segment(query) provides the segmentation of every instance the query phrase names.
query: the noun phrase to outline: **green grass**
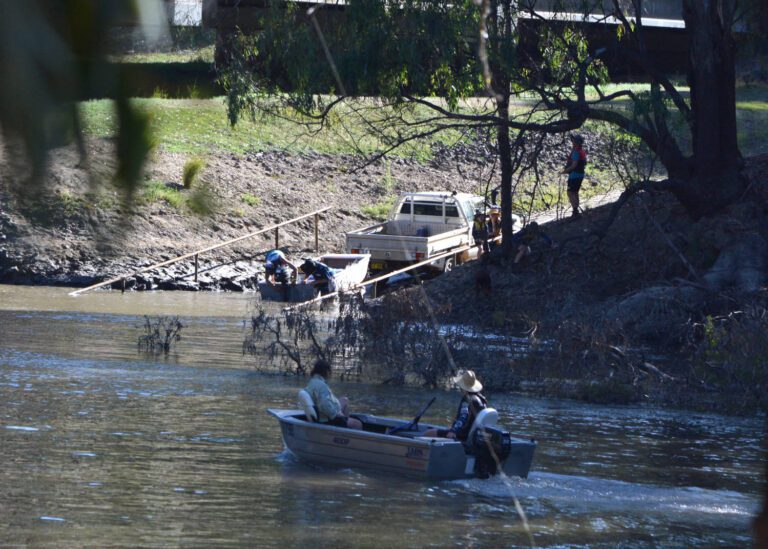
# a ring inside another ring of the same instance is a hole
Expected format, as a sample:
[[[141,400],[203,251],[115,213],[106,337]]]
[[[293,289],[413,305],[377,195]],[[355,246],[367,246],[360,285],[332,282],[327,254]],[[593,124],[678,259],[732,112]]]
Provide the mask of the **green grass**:
[[[163,90],[157,90],[157,98],[133,100],[151,114],[153,130],[161,149],[171,152],[190,154],[201,154],[212,151],[228,152],[238,154],[274,149],[281,149],[293,152],[314,151],[333,154],[370,154],[386,148],[386,140],[368,134],[361,118],[349,110],[337,111],[322,131],[310,133],[302,126],[288,122],[281,117],[265,116],[255,121],[244,119],[233,128],[228,123],[224,102],[221,98],[180,100],[162,98]],[[764,129],[768,124],[768,86],[748,86],[737,89],[737,104],[740,121],[740,144],[747,150],[767,148]],[[98,100],[82,103],[85,131],[93,137],[114,137],[116,130],[116,120],[111,100]],[[431,144],[437,142],[452,143],[464,138],[454,129],[436,134],[433,138],[411,143],[395,151],[394,155],[414,157],[423,161],[431,160]],[[408,116],[412,119],[427,117],[426,110],[416,108]],[[386,117],[389,109],[370,109],[367,115]],[[518,104],[512,111],[522,115],[527,108]],[[642,89],[642,85],[633,85],[632,88]],[[618,102],[617,109],[627,102]],[[609,87],[618,89],[624,87],[617,85]]]
[[[191,49],[169,52],[147,53],[130,53],[115,55],[110,58],[116,62],[133,63],[163,63],[196,62],[202,61],[210,63],[214,63],[214,52],[215,48],[213,44],[205,46]]]
[[[137,201],[148,204],[164,201],[169,205],[176,209],[181,209],[186,202],[185,198],[179,190],[166,186],[164,183],[156,181],[150,181],[144,187],[140,189]]]
[[[233,128],[229,124],[223,99],[185,100],[159,98],[133,99],[135,104],[149,112],[155,137],[161,149],[170,152],[189,154],[204,154],[218,151],[238,154],[276,149],[297,152],[313,151],[331,154],[371,154],[387,147],[385,141],[367,133],[365,125],[360,117],[349,113],[341,113],[319,132],[309,132],[302,126],[276,116],[265,116],[255,121],[244,119]],[[111,138],[115,136],[117,122],[111,100],[93,100],[81,104],[86,134],[94,137]],[[422,140],[405,145],[394,152],[394,156],[404,156],[426,161],[432,158],[431,142],[452,142],[460,138],[459,132],[449,130],[427,140]]]
[[[361,209],[362,213],[377,220],[386,220],[390,211],[394,205],[395,197],[391,197],[372,205],[363,206]]]
[[[258,197],[249,193],[244,193],[246,194],[241,195],[241,201],[251,206],[259,206],[262,200]]]
[[[347,108],[335,112],[325,127],[320,132],[310,133],[303,127],[276,116],[265,116],[255,121],[244,119],[234,128],[229,125],[223,98],[185,100],[154,98],[133,100],[150,114],[155,140],[161,150],[192,155],[224,153],[240,154],[275,149],[297,152],[313,151],[331,154],[370,154],[387,148],[386,139],[369,135],[360,115]],[[737,93],[738,138],[743,154],[747,156],[768,152],[768,86],[739,86]],[[116,119],[111,100],[99,100],[82,103],[85,131],[89,136],[109,138],[114,137],[116,130]],[[458,131],[449,130],[429,139],[416,141],[393,153],[426,161],[432,158],[432,145],[437,142],[452,143],[465,139]],[[373,182],[380,190],[382,201],[365,207],[362,212],[378,219],[385,217],[392,203],[389,199],[395,182],[391,172],[386,169],[380,181]],[[617,186],[617,178],[610,168],[601,173],[593,164],[588,169],[588,178],[600,182],[595,188],[586,182],[581,193],[584,199]],[[157,185],[144,192],[150,200],[163,200],[175,207],[182,207],[184,202],[178,192]],[[547,190],[533,197],[535,209],[541,209],[557,198],[562,181],[549,182]],[[363,103],[367,115],[385,120],[393,111],[373,103]],[[614,136],[616,129],[590,121],[584,129]],[[421,107],[403,111],[410,120],[425,119],[430,113]],[[690,146],[681,124],[673,120],[673,127],[677,124],[683,148]],[[484,108],[484,102],[478,99],[465,107],[467,112]],[[515,104],[512,113],[522,115],[527,109],[524,104]],[[241,197],[242,202],[255,207],[254,198]],[[608,92],[626,88],[622,84],[607,87]],[[631,85],[636,92],[648,88],[644,85]],[[614,108],[625,109],[627,102],[619,102]],[[520,188],[518,196],[528,199]],[[290,111],[282,110],[285,116],[293,115]]]

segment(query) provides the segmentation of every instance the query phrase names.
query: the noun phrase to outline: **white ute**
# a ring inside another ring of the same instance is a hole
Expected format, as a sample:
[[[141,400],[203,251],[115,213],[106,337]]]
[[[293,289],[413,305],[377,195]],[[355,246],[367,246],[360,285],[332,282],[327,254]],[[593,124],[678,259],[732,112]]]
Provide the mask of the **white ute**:
[[[472,238],[472,225],[475,209],[484,210],[484,197],[469,194],[445,192],[418,192],[401,194],[395,203],[386,222],[346,233],[346,252],[354,254],[371,254],[369,269],[374,273],[390,272],[450,251],[459,249],[474,242]],[[475,258],[478,250],[473,248],[435,261],[431,268],[449,272],[454,265]]]

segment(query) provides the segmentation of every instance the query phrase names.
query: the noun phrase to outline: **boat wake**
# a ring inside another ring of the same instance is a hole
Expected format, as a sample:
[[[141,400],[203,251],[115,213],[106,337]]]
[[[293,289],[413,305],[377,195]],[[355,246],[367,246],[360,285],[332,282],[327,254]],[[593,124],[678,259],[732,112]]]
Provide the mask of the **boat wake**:
[[[753,517],[761,503],[757,498],[733,491],[705,489],[693,487],[666,487],[605,479],[544,473],[532,473],[527,479],[495,477],[487,480],[472,479],[452,481],[448,485],[459,485],[465,490],[484,496],[496,498],[517,498],[524,502],[524,506],[539,505],[573,513],[591,513],[602,510],[621,513],[631,513],[636,512],[698,516],[702,520],[711,515],[742,517]]]

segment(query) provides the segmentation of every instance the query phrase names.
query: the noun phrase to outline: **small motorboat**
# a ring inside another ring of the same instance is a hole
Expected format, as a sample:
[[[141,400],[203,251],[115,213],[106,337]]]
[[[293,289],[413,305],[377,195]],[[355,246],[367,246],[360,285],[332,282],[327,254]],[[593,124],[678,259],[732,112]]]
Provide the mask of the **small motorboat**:
[[[350,291],[361,283],[367,276],[370,254],[325,254],[315,259],[336,270],[334,277],[335,291],[342,292]],[[282,284],[272,285],[265,281],[259,282],[258,287],[262,299],[271,301],[302,302],[314,299],[318,294],[317,288],[313,285],[304,283],[307,278],[301,274],[295,284]]]
[[[502,472],[507,475],[527,478],[536,445],[535,440],[515,437],[497,427],[498,412],[490,407],[478,414],[466,443],[452,439],[424,436],[425,431],[437,426],[419,423],[419,419],[435,398],[412,421],[362,414],[351,414],[363,423],[363,431],[317,423],[315,410],[309,403],[311,399],[306,391],[300,391],[300,410],[268,409],[267,412],[277,418],[280,424],[285,445],[291,452],[302,460],[336,466],[367,468],[406,476],[440,480],[478,477],[483,478]]]

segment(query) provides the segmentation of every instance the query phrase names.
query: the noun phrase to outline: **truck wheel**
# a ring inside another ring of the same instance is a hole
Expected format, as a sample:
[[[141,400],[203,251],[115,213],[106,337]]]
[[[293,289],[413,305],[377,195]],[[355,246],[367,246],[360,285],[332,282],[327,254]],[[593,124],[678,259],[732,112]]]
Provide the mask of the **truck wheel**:
[[[452,271],[455,264],[455,258],[453,257],[448,257],[450,258],[446,258],[443,267],[443,272],[446,273]]]

